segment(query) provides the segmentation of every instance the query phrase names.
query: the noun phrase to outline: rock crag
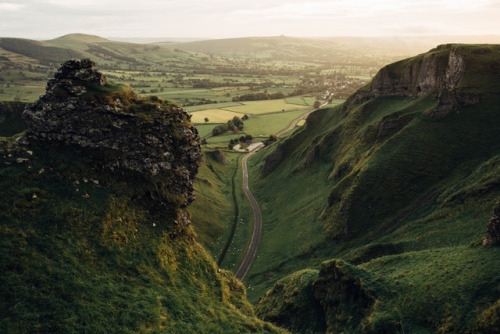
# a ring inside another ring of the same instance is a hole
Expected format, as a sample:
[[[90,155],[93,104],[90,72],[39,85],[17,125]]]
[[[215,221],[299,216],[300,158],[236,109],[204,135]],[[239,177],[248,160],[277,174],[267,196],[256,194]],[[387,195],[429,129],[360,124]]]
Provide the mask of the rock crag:
[[[483,244],[490,244],[498,242],[500,242],[500,205],[494,209],[492,218],[490,219],[488,224],[487,227],[487,236],[485,240],[484,239]]]
[[[437,119],[445,117],[452,111],[456,110],[461,105],[469,105],[479,103],[479,97],[463,93],[457,94],[454,90],[458,85],[466,69],[466,63],[458,48],[452,45],[441,45],[429,52],[409,60],[405,60],[391,64],[381,69],[373,79],[368,89],[362,89],[349,97],[343,107],[343,111],[347,113],[352,105],[361,103],[380,96],[395,96],[418,97],[437,90],[439,97],[439,102],[435,109],[430,112],[429,116]]]
[[[126,86],[110,84],[102,73],[96,70],[95,65],[90,59],[66,61],[52,79],[48,82],[45,95],[23,112],[29,129],[26,135],[27,142],[55,142],[101,152],[106,157],[106,161],[96,162],[111,170],[122,169],[168,179],[167,187],[170,192],[184,199],[183,207],[187,205],[194,199],[193,183],[201,157],[198,132],[190,123],[190,116],[180,108],[156,97],[140,98]]]

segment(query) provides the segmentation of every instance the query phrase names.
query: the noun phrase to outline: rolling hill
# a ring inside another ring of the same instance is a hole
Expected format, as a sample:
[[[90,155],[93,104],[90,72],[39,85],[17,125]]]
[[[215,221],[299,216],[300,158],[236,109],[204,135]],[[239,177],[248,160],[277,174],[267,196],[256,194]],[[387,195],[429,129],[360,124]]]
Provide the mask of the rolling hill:
[[[260,204],[264,219],[263,236],[257,259],[247,277],[255,291],[250,297],[254,301],[277,282],[258,302],[257,311],[262,318],[295,331],[317,330],[378,333],[397,332],[497,332],[498,328],[500,273],[498,244],[486,242],[488,221],[495,221],[500,199],[500,99],[500,45],[441,45],[429,52],[383,67],[370,83],[351,96],[342,106],[322,109],[310,115],[303,129],[284,142],[261,151],[251,163],[253,190]]]
[[[0,38],[0,48],[15,53],[41,61],[48,62],[58,62],[73,58],[81,57],[83,54],[75,50],[59,47],[47,45],[41,42],[26,39],[14,38]]]
[[[236,56],[250,58],[265,58],[288,59],[293,58],[297,59],[304,58],[310,58],[321,59],[334,56],[335,53],[339,53],[341,48],[337,43],[324,40],[320,40],[279,36],[274,37],[254,37],[223,39],[190,42],[175,44],[175,47],[183,50],[197,52],[230,56]]]

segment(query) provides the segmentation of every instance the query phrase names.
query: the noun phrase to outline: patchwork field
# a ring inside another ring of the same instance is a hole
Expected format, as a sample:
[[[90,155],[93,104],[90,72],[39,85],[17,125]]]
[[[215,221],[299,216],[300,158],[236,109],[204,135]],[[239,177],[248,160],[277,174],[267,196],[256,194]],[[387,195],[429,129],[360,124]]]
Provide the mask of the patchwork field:
[[[245,115],[224,109],[208,109],[206,110],[198,111],[192,113],[192,117],[191,121],[194,123],[224,123],[236,116],[240,118]],[[209,118],[209,122],[205,122],[205,118]]]
[[[277,100],[253,101],[248,102],[244,102],[242,106],[229,107],[225,109],[240,113],[247,114],[260,114],[274,112],[295,110],[296,109],[304,109],[307,107],[301,107],[294,104],[287,103],[284,99]]]
[[[308,109],[305,111],[303,110],[299,110],[267,115],[262,115],[257,117],[253,117],[245,121],[245,132],[250,134],[256,137],[269,137],[269,135],[274,134],[286,128],[290,125],[292,121],[304,114]]]

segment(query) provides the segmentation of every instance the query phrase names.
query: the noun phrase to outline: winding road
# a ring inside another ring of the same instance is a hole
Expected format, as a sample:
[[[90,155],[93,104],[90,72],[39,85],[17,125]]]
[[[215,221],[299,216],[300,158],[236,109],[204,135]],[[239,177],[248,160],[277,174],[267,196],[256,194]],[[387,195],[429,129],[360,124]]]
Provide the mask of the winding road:
[[[253,222],[253,230],[250,242],[243,259],[235,274],[236,278],[241,281],[244,279],[250,268],[255,258],[261,238],[262,226],[262,216],[259,205],[249,188],[248,181],[248,174],[247,161],[249,157],[256,153],[256,152],[265,145],[259,145],[243,157],[242,162],[242,168],[243,174],[242,187],[252,207],[254,219]],[[314,109],[297,118],[285,129],[277,133],[275,137],[279,137],[295,128],[300,120],[304,119],[311,113],[318,109]],[[327,106],[327,102],[319,107]]]
[[[248,173],[247,162],[248,158],[257,151],[252,151],[244,156],[242,160],[243,179],[242,183],[243,189],[253,209],[254,222],[253,223],[253,231],[250,243],[248,247],[245,255],[240,265],[235,274],[235,276],[238,280],[242,281],[246,275],[252,264],[258,249],[259,244],[261,236],[262,224],[262,217],[259,205],[258,204],[250,190],[248,184]]]

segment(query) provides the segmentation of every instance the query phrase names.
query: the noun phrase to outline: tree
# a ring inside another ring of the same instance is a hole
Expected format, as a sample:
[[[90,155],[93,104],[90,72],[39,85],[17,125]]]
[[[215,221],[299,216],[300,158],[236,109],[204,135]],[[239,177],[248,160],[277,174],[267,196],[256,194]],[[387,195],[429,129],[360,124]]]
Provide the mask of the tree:
[[[208,123],[209,122],[209,118],[205,117],[204,119],[205,123]]]
[[[321,104],[321,102],[317,100],[314,102],[313,108],[314,107],[315,108],[319,108]]]
[[[228,131],[228,129],[227,124],[221,124],[217,126],[212,130],[212,135],[215,136],[222,134]]]
[[[232,121],[231,121],[233,125],[238,129],[236,130],[242,130],[244,126],[244,124],[243,122],[239,117],[235,116],[236,117],[233,117]]]

